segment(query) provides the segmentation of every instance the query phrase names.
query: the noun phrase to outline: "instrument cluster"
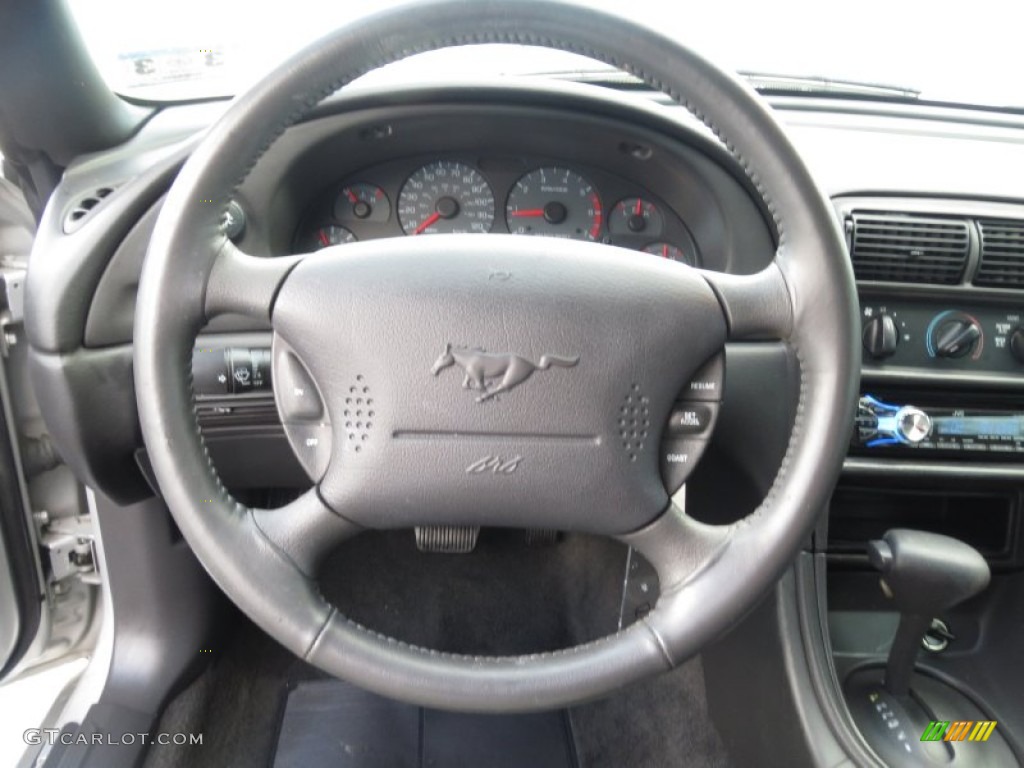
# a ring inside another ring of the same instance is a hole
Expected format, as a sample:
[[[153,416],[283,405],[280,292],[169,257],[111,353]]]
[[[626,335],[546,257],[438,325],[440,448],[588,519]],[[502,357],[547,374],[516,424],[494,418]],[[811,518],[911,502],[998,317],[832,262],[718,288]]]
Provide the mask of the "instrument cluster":
[[[508,233],[527,236],[548,236],[603,242],[698,266],[702,260],[689,229],[673,210],[642,185],[595,168],[573,166],[547,158],[501,157],[421,157],[400,160],[369,168],[325,190],[306,213],[292,243],[295,252],[304,253],[365,239],[445,233]]]

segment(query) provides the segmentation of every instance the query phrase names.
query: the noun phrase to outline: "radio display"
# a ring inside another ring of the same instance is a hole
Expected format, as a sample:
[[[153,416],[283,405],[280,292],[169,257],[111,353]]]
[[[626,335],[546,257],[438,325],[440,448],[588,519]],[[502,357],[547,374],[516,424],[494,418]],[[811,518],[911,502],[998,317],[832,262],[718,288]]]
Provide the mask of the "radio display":
[[[939,435],[976,437],[974,436],[993,436],[1017,438],[1024,438],[1024,419],[1017,416],[935,416],[933,420],[935,432]]]
[[[986,458],[990,460],[1015,460],[1024,453],[1024,411],[999,411],[984,408],[970,409],[893,402],[870,394],[862,394],[858,407],[855,430],[851,440],[852,448],[871,452],[882,451],[946,454],[955,454],[961,458]]]

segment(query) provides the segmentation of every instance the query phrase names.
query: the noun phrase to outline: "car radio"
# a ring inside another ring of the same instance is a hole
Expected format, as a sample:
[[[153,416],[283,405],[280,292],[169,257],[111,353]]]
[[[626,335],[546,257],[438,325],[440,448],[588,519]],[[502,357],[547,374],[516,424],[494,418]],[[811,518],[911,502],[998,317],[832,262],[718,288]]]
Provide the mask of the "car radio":
[[[924,406],[890,402],[869,394],[863,394],[859,402],[852,445],[860,453],[897,453],[905,455],[911,452],[953,454],[986,454],[987,459],[1005,458],[1019,460],[1019,454],[1024,453],[1024,412],[983,408]]]

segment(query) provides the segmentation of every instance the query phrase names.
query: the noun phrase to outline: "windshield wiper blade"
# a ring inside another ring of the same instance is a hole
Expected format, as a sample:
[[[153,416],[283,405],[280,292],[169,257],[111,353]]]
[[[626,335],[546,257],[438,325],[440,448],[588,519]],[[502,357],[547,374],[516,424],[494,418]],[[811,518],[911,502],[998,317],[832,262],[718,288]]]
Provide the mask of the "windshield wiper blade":
[[[922,91],[908,87],[879,83],[864,82],[816,76],[789,75],[759,72],[742,71],[738,72],[760,93],[795,93],[849,96],[884,97],[911,100],[918,100]]]

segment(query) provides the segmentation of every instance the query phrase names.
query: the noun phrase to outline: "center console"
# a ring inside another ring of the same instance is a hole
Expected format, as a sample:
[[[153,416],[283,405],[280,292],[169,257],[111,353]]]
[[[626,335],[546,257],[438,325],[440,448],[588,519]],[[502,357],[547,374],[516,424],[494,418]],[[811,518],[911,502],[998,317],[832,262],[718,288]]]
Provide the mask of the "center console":
[[[823,544],[827,565],[827,624],[837,681],[860,733],[887,765],[1017,765],[1024,762],[1024,707],[1011,691],[1024,684],[1012,651],[1022,640],[1019,621],[1024,543],[1021,524],[1024,481],[1024,206],[973,201],[846,197],[835,204],[845,225],[860,296],[863,352],[861,393],[842,477],[833,495]],[[934,586],[957,570],[948,558],[965,547],[992,571],[991,584],[953,600],[948,589]],[[911,570],[892,560],[887,543],[944,540],[954,544],[923,548],[915,554]],[[934,746],[923,742],[933,722],[969,723],[963,744],[953,743],[960,731],[945,729]],[[1000,742],[971,743],[975,723],[993,723]],[[911,575],[896,589],[890,566]]]

